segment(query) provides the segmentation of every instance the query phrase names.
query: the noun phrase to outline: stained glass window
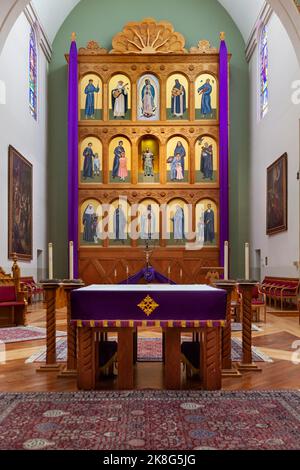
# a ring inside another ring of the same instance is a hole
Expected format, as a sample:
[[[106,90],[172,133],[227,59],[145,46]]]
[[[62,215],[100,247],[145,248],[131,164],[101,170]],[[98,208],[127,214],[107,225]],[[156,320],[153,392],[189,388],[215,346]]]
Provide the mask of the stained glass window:
[[[261,119],[267,114],[268,110],[269,95],[268,82],[268,45],[267,30],[265,26],[264,26],[261,32],[260,43],[260,113]]]
[[[38,74],[37,67],[37,45],[35,32],[33,28],[31,28],[30,36],[29,51],[29,106],[31,114],[36,121],[37,118],[37,78]]]

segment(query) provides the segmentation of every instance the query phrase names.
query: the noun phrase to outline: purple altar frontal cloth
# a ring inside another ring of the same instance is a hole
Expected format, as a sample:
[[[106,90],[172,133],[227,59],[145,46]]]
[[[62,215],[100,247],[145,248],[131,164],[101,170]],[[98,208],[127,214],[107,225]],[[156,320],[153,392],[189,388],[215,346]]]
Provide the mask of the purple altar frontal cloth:
[[[209,326],[207,327],[225,326],[227,293],[223,290],[204,285],[174,285],[150,284],[148,285],[92,285],[71,292],[71,318],[72,324],[81,327],[85,326],[98,327],[134,327],[138,326],[183,327],[189,328]]]

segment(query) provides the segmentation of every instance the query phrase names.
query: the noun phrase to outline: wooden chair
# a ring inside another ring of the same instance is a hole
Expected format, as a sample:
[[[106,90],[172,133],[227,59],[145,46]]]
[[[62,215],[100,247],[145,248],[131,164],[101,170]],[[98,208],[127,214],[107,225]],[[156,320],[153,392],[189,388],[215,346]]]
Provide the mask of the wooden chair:
[[[13,276],[7,273],[0,267],[0,327],[21,326],[19,325],[26,326],[27,320],[26,321],[27,307],[26,294],[21,290],[20,281],[20,269],[17,263],[17,258],[15,254],[12,269]]]
[[[266,323],[267,307],[266,299],[266,295],[261,289],[259,284],[253,288],[252,297],[252,315],[253,321],[260,322],[260,316],[261,310],[263,310],[264,318],[264,323]]]

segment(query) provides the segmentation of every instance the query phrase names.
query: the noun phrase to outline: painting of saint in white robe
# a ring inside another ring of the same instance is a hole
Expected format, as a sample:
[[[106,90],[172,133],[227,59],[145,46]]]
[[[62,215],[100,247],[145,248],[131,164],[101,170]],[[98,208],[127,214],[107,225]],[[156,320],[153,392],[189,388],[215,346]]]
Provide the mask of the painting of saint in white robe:
[[[199,243],[204,244],[204,213],[203,211],[200,215],[200,216],[198,224],[198,231],[197,238],[199,242]]]
[[[173,223],[173,230],[174,240],[182,240],[185,238],[184,229],[185,218],[184,215],[184,210],[179,205],[176,207],[176,211],[174,217],[171,219]]]
[[[114,119],[120,118],[124,119],[126,114],[128,110],[128,93],[126,88],[127,84],[125,86],[123,81],[121,80],[120,80],[116,88],[112,90],[112,103]]]

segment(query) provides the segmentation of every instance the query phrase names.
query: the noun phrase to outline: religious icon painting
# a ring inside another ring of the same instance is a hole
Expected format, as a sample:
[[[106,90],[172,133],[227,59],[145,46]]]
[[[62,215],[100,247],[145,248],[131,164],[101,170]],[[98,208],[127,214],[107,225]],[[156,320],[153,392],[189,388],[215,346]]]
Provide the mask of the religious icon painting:
[[[197,141],[195,145],[195,179],[196,183],[216,183],[218,180],[218,148],[217,143],[212,137],[208,136],[201,136]]]
[[[184,138],[176,136],[170,139],[167,144],[167,181],[175,183],[184,183],[188,182],[189,176],[189,151],[188,142]]]
[[[147,199],[138,204],[137,213],[137,230],[139,234],[139,244],[143,244],[147,241],[150,243],[159,240],[160,214],[159,204],[155,201],[151,199]]]
[[[139,143],[139,162],[138,169],[139,167],[138,180],[139,183],[159,183],[159,142],[157,138],[152,136],[144,136]]]
[[[79,99],[80,105],[80,120],[102,120],[103,110],[103,86],[102,81],[98,75],[94,74],[88,74],[81,79],[80,90],[80,95]]]
[[[196,206],[196,236],[197,242],[205,246],[210,247],[216,247],[218,244],[218,212],[217,207],[215,202],[209,199],[202,199]]]
[[[9,145],[8,161],[9,175],[8,188],[9,186],[8,209],[8,255],[9,259],[13,259],[14,254],[17,254],[18,259],[28,261],[32,260],[33,252],[33,203],[32,199],[33,185],[33,169],[32,164],[13,147]]]
[[[112,77],[109,83],[109,120],[131,120],[131,86],[130,81],[128,77],[122,74],[117,74]]]
[[[103,165],[102,154],[103,156],[102,147],[102,142],[97,138],[92,136],[86,138],[81,142],[80,147],[79,159],[80,163],[79,173],[80,179],[80,183],[86,184],[87,183],[102,183],[103,181],[102,177]]]
[[[195,110],[196,120],[214,120],[218,119],[218,87],[216,78],[210,74],[206,73],[201,75],[196,79],[195,88]]]
[[[189,223],[190,217],[188,205],[181,199],[174,199],[168,203],[166,211],[166,215],[163,219],[166,226],[166,235],[167,245],[184,245],[187,241],[187,235],[189,231]]]
[[[130,230],[130,206],[125,199],[120,198],[111,203],[109,209],[109,219],[108,223],[109,237],[109,246],[126,246],[130,245],[131,241],[129,230]]]
[[[267,235],[273,235],[287,230],[288,228],[287,220],[288,210],[288,190],[287,181],[288,159],[287,153],[285,153],[277,160],[273,164],[267,168],[267,218],[266,222],[267,226]]]
[[[102,213],[102,208],[99,202],[95,200],[91,199],[86,201],[81,205],[80,214],[80,246],[94,246],[103,244]]]
[[[167,81],[167,88],[166,92],[167,102],[167,120],[175,120],[188,119],[189,115],[188,111],[189,103],[188,96],[189,98],[189,88],[188,81],[184,75],[180,74],[174,74],[169,77]]]
[[[109,148],[109,183],[120,183],[122,184],[131,182],[131,145],[128,139],[122,136],[118,136],[113,139],[110,143]]]
[[[152,74],[146,74],[139,78],[137,92],[137,120],[151,121],[160,120],[160,87],[159,82],[156,76]]]

